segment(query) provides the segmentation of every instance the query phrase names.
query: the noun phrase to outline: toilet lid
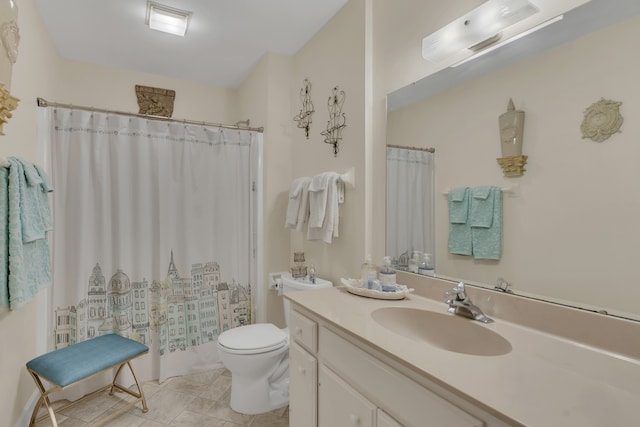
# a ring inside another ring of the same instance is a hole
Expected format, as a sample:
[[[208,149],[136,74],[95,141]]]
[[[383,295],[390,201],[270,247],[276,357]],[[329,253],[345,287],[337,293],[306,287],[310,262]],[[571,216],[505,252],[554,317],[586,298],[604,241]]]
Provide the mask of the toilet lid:
[[[222,346],[234,352],[253,353],[264,352],[274,350],[283,346],[287,343],[288,335],[282,330],[272,324],[267,323],[263,324],[257,324],[238,327],[223,332],[218,338],[218,343]]]

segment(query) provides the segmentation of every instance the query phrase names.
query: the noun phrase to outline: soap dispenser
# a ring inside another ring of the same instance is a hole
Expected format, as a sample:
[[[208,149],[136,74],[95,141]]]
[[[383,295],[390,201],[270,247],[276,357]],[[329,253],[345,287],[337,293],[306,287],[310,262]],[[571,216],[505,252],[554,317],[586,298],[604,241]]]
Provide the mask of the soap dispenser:
[[[392,267],[391,258],[390,256],[384,256],[384,264],[381,268],[379,274],[379,278],[382,285],[396,285],[396,275],[395,271]]]

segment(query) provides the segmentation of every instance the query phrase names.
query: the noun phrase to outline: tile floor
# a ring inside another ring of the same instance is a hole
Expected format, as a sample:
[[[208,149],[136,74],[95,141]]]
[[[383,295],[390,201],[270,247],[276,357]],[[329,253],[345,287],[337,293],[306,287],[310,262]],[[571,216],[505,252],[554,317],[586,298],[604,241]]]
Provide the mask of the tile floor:
[[[142,413],[140,404],[102,425],[106,427],[188,427],[192,426],[205,427],[285,427],[289,426],[288,406],[265,414],[255,415],[245,415],[234,412],[229,406],[231,375],[226,369],[222,368],[203,373],[171,378],[160,384],[156,380],[142,384],[149,409],[147,413]],[[56,416],[60,427],[90,427],[92,422],[121,407],[129,397],[126,393],[119,392],[112,396],[106,392],[68,409]],[[50,419],[39,422],[38,427],[51,427]]]

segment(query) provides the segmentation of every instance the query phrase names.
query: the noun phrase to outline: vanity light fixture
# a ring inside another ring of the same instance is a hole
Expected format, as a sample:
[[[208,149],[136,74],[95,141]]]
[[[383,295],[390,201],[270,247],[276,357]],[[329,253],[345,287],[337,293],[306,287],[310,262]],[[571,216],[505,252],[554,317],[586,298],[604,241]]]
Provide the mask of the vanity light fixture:
[[[500,40],[501,36],[501,31],[537,13],[539,9],[527,0],[489,0],[467,14],[457,19],[433,33],[423,39],[422,46],[422,54],[424,59],[434,63],[440,62],[467,49],[480,50]]]
[[[563,19],[563,15],[559,15],[540,24],[499,43],[493,45],[481,51],[450,66],[452,68],[454,68],[473,60],[510,43],[522,38],[535,32],[554,23]]]
[[[180,36],[184,36],[186,33],[192,13],[190,12],[165,6],[148,0],[147,5],[146,23],[150,29],[156,30]]]

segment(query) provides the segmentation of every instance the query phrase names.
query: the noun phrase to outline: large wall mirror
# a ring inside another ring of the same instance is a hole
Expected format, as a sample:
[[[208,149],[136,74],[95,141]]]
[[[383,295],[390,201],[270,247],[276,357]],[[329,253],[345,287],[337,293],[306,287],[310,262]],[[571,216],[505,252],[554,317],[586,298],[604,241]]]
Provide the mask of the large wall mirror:
[[[637,42],[640,38],[640,3],[636,0],[593,0],[564,14],[564,19],[459,67],[445,69],[388,95],[387,144],[436,149],[437,157],[433,179],[433,217],[424,219],[435,223],[434,257],[437,276],[493,288],[501,277],[508,282],[515,293],[640,321],[640,287],[636,265],[640,252],[640,59]],[[514,189],[503,200],[503,249],[500,261],[477,260],[472,257],[447,253],[448,213],[446,192],[457,187],[473,187],[485,185]],[[496,160],[501,156],[498,117],[505,112],[510,99],[526,114],[523,151],[529,158],[523,176],[506,178]],[[624,121],[619,131],[600,143],[584,137],[581,127],[587,109],[601,99],[617,101]],[[389,183],[388,193],[399,190]]]

